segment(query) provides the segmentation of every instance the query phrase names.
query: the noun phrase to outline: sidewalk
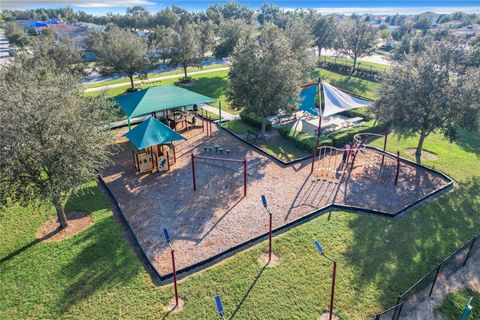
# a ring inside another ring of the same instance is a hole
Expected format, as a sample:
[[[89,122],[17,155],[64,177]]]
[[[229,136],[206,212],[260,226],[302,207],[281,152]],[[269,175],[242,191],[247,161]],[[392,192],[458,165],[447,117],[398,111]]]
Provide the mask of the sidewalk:
[[[147,83],[159,81],[169,79],[178,78],[182,76],[184,74],[172,74],[174,75],[169,75],[153,78],[152,78],[145,80],[135,80],[133,84]],[[119,83],[98,87],[85,89],[84,93],[85,92],[91,92],[100,91],[106,89],[116,88],[130,85],[130,81],[126,81],[126,82]],[[230,69],[229,67],[223,67],[219,68],[196,71],[188,73],[189,76],[197,75],[202,74],[221,71],[226,71]]]
[[[234,115],[226,111],[222,110],[222,121],[228,121],[238,119],[241,117],[238,115]],[[203,109],[215,114],[219,115],[219,111],[217,107],[214,107],[210,105],[206,104],[199,104],[198,106]]]

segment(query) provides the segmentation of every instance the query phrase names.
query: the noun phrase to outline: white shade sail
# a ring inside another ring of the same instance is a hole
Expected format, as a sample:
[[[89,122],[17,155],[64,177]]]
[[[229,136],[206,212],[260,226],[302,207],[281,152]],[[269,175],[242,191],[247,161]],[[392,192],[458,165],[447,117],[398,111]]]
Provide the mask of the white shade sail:
[[[354,97],[334,87],[323,81],[322,80],[323,92],[325,106],[323,114],[324,117],[343,112],[348,110],[366,106],[370,106],[372,102],[357,98]]]

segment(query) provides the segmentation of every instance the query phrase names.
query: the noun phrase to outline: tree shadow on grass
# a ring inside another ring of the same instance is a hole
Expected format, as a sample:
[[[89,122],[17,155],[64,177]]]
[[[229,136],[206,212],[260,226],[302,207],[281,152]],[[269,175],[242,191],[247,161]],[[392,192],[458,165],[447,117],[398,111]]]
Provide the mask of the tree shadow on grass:
[[[119,226],[115,222],[112,216],[96,222],[94,225],[74,238],[71,244],[74,247],[83,247],[80,251],[76,253],[72,260],[58,272],[58,276],[68,283],[60,299],[63,313],[67,312],[72,305],[78,304],[95,294],[97,291],[115,287],[122,283],[127,283],[142,270],[141,264],[137,261],[135,256],[130,248],[123,239]]]
[[[67,240],[70,248],[80,248],[58,272],[58,277],[68,284],[65,288],[60,300],[63,312],[67,312],[71,306],[80,303],[93,295],[98,291],[114,287],[121,283],[125,283],[142,271],[142,265],[138,262],[134,253],[124,240],[121,228],[109,212],[110,208],[108,200],[99,190],[96,184],[93,184],[70,196],[67,201],[65,207],[67,211],[81,211],[93,214],[95,221],[92,226],[72,238]],[[100,210],[105,210],[105,215],[98,214]]]
[[[463,130],[458,134],[459,138],[454,142],[463,149],[468,152],[475,153],[479,158],[480,156],[480,135],[478,135],[478,132],[468,132]]]
[[[375,298],[382,307],[388,307],[394,304],[398,295],[402,293],[449,254],[478,232],[480,225],[479,217],[480,207],[480,200],[478,196],[480,189],[480,178],[475,178],[450,193],[413,211],[394,219],[382,218],[370,216],[359,216],[349,222],[349,226],[353,233],[353,241],[345,255],[347,265],[355,266],[355,272],[352,279],[359,291],[370,290],[373,285],[377,290]]]

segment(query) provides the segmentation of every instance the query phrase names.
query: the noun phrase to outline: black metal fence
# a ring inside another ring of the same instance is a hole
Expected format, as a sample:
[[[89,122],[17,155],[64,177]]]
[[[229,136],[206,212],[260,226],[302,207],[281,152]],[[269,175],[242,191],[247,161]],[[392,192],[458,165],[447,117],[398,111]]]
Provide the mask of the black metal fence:
[[[351,74],[353,66],[353,61],[343,58],[338,58],[335,56],[321,56],[318,62],[319,67],[341,73],[347,74]],[[375,66],[375,67],[371,64],[367,64],[357,61],[355,76],[358,77],[376,81],[380,80],[382,74],[388,71],[389,66],[381,67]]]
[[[415,308],[421,302],[430,298],[436,294],[435,289],[446,281],[457,271],[462,267],[466,266],[471,256],[480,250],[480,233],[479,233],[448,256],[397,298],[396,304],[392,307],[375,316],[373,320],[397,320],[402,316],[408,318],[409,312]]]

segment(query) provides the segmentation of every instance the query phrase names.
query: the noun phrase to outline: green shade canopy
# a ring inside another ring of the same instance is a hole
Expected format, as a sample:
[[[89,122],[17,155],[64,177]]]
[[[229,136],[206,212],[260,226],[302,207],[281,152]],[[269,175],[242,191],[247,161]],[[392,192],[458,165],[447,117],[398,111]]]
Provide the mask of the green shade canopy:
[[[193,92],[183,88],[172,85],[163,85],[161,86],[153,87],[123,95],[115,99],[115,101],[125,113],[128,118],[149,114],[154,112],[176,108],[195,104],[216,102],[216,100],[212,98]]]
[[[187,140],[185,138],[168,127],[156,119],[152,117],[150,117],[139,125],[134,128],[127,133],[122,136],[126,137],[134,145],[137,150],[143,149],[152,146],[169,143],[174,141],[183,140]]]

